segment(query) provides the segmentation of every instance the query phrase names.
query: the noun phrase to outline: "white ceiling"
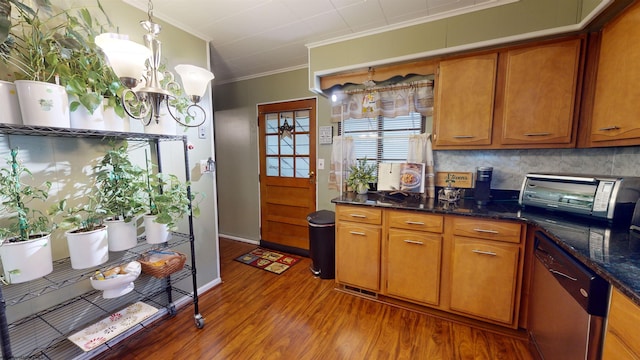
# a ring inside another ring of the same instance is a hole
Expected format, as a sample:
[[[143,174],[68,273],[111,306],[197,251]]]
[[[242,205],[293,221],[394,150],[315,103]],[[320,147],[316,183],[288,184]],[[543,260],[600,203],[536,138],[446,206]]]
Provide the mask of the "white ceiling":
[[[306,45],[311,43],[328,42],[414,24],[512,2],[518,0],[178,0],[153,0],[153,16],[168,22],[211,43],[213,69],[218,83],[257,76],[306,66],[308,51]],[[146,12],[148,7],[147,0],[123,0],[128,3]]]

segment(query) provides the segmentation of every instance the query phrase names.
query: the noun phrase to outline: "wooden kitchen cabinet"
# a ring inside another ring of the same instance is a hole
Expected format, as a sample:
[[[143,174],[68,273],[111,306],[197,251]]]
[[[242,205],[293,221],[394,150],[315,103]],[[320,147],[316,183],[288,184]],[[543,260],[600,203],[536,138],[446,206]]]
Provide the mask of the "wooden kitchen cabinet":
[[[518,292],[522,275],[522,254],[521,243],[522,225],[518,223],[501,221],[476,219],[469,217],[453,217],[453,224],[450,287],[451,291],[449,308],[453,311],[511,326],[515,328],[517,324],[515,317],[517,313],[519,300]]]
[[[499,51],[441,61],[436,78],[435,87],[436,98],[434,108],[434,149],[522,148],[574,147],[576,143],[580,90],[582,85],[583,51],[584,36],[580,36],[503,49]]]
[[[336,282],[346,289],[357,291],[363,290],[375,293],[384,301],[410,303],[514,329],[518,327],[521,293],[523,281],[526,225],[519,222],[468,216],[449,215],[410,210],[339,204],[336,207]]]
[[[443,215],[423,214],[416,212],[391,210],[387,212],[389,228],[386,244],[386,272],[385,276],[386,284],[386,295],[397,297],[420,303],[438,306],[439,300],[442,253],[442,235],[444,219]]]
[[[640,336],[637,331],[637,327],[640,322],[640,307],[619,291],[613,287],[611,295],[609,314],[608,314],[606,331],[603,350],[603,360],[611,360],[640,359]]]
[[[544,144],[552,144],[556,147],[575,145],[577,125],[576,100],[580,83],[582,37],[564,41],[549,43],[508,50],[504,57],[505,76],[503,101],[501,111],[495,111],[500,115],[501,127],[499,143],[503,145],[520,145],[528,147]]]
[[[435,87],[436,97],[434,109],[434,146],[442,148],[451,147],[457,148],[478,147],[491,144],[492,128],[498,53],[489,53],[441,61],[435,81]]]
[[[640,36],[640,3],[636,3],[618,18],[605,26],[601,34],[601,39],[597,63],[597,71],[594,82],[595,86],[590,130],[588,134],[589,146],[603,146],[636,145],[640,144],[640,124],[637,120],[640,110],[638,103],[640,96],[640,50],[637,40]]]
[[[336,216],[338,220],[336,226],[336,279],[338,283],[376,292],[380,290],[381,246],[381,224],[382,210],[373,208],[340,205],[336,207]]]

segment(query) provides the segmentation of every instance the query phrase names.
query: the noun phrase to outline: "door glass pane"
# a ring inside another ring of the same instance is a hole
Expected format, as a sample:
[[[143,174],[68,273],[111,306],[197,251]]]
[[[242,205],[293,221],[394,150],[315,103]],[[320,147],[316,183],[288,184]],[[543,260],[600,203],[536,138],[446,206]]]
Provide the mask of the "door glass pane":
[[[288,137],[285,137],[280,140],[280,154],[283,155],[293,155],[293,139]]]
[[[296,178],[308,178],[310,169],[309,166],[309,158],[307,157],[296,157]]]
[[[278,176],[279,174],[279,159],[276,157],[268,157],[266,158],[267,166],[267,176]]]
[[[266,123],[266,133],[269,134],[277,134],[278,132],[278,114],[276,113],[270,113],[265,115]]]
[[[293,162],[293,158],[281,158],[280,160],[281,172],[280,176],[283,177],[293,177],[294,175]]]
[[[309,155],[309,134],[296,134],[295,137],[296,155]]]
[[[278,150],[279,136],[277,135],[269,135],[267,136],[266,137],[266,154],[269,155],[278,155],[279,151]]]
[[[295,132],[299,133],[302,132],[309,132],[309,112],[308,110],[305,110],[301,111],[297,111],[296,114],[296,123]]]

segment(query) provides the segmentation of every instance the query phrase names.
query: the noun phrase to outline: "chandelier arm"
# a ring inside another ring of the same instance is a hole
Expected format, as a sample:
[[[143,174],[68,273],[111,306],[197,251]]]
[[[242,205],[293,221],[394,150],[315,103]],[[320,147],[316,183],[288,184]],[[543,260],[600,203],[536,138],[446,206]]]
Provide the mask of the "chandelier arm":
[[[129,116],[134,119],[139,120],[146,126],[150,124],[153,117],[152,108],[139,99],[137,94],[130,89],[124,89],[121,100],[125,113]],[[132,111],[133,101],[129,101],[125,100],[127,98],[128,93],[132,94],[136,100],[137,104],[135,106],[138,108],[144,108],[145,111],[143,111],[138,115],[133,114],[137,111]]]
[[[166,103],[167,109],[169,113],[174,120],[181,125],[185,127],[198,127],[203,124],[206,120],[206,111],[202,107],[197,104],[192,104],[187,107],[185,113],[195,119],[198,114],[196,113],[199,112],[202,114],[202,120],[196,124],[184,122],[180,117],[175,115],[170,106],[168,100]]]

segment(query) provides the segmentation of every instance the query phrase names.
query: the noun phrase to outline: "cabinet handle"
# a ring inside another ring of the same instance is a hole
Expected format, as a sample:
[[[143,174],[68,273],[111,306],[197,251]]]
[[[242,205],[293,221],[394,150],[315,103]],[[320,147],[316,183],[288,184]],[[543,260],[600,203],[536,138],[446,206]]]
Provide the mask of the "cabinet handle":
[[[354,235],[365,236],[366,236],[366,234],[362,232],[350,231],[350,234]]]
[[[621,128],[615,125],[612,126],[604,127],[603,128],[599,128],[598,131],[603,131],[618,130]]]
[[[420,241],[411,240],[405,239],[404,242],[407,243],[419,245],[424,245],[424,243]]]
[[[472,252],[478,254],[484,255],[497,256],[497,254],[495,252],[485,251],[474,249],[473,248]]]
[[[456,139],[464,139],[473,138],[476,136],[470,135],[454,135],[453,138]]]
[[[366,218],[366,215],[360,214],[350,214],[351,217],[360,218]]]
[[[524,135],[529,137],[544,136],[548,136],[552,134],[548,132],[541,132],[539,133],[525,133]]]
[[[412,221],[406,220],[408,221],[405,221],[406,224],[413,225],[425,225],[425,223],[424,222]]]
[[[474,228],[473,230],[477,232],[486,233],[495,234],[499,234],[499,231],[494,230],[490,230],[484,229]]]

